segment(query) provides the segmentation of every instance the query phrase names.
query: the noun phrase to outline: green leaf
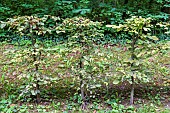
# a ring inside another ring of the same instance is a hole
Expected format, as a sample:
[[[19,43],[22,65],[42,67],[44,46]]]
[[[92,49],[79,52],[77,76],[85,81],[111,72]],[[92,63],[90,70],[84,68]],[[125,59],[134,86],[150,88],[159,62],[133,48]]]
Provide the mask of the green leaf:
[[[7,33],[0,33],[0,37],[4,37],[6,34]]]
[[[39,45],[37,43],[33,45],[35,46],[34,47],[38,48]]]
[[[120,81],[116,79],[113,81],[113,84],[119,84]]]
[[[113,25],[106,25],[106,27],[113,27]]]
[[[37,95],[36,94],[34,90],[31,90],[31,94],[33,95]]]
[[[150,28],[148,28],[144,27],[144,29],[143,27],[144,31],[150,31]]]
[[[97,84],[94,86],[98,87],[101,87],[101,84]]]
[[[6,23],[2,22],[0,22],[0,28],[3,29],[6,25]]]
[[[156,41],[159,40],[156,36],[150,36],[147,38],[149,38]]]
[[[91,65],[87,62],[89,61],[84,61],[84,65]]]

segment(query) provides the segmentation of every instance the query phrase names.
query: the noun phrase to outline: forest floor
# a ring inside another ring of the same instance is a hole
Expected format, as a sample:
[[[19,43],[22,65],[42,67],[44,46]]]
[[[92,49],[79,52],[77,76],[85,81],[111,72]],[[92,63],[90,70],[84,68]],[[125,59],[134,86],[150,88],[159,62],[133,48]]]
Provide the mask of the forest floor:
[[[55,84],[50,85],[52,86],[45,85],[40,95],[40,102],[38,105],[35,100],[37,98],[33,95],[28,95],[21,97],[18,96],[24,84],[19,76],[24,72],[29,71],[28,66],[31,70],[34,67],[26,63],[22,63],[23,58],[15,60],[21,63],[14,63],[14,61],[16,58],[16,54],[23,54],[17,51],[23,50],[27,50],[27,47],[19,47],[9,44],[1,44],[0,49],[0,112],[4,113],[7,112],[35,112],[39,113],[50,112],[54,113],[65,112],[63,113],[79,112],[106,113],[104,112],[111,113],[122,112],[130,113],[128,112],[141,113],[148,113],[152,112],[169,113],[170,111],[170,73],[167,73],[167,76],[161,78],[155,78],[154,82],[152,81],[145,83],[135,83],[134,101],[134,105],[131,106],[129,103],[130,90],[130,83],[126,80],[116,85],[112,83],[112,79],[108,80],[108,85],[103,85],[95,90],[95,92],[97,95],[95,98],[87,97],[85,109],[82,111],[81,104],[81,98],[79,94],[78,87],[78,83],[72,84],[75,78],[71,76],[70,68],[63,69],[65,65],[64,61],[70,56],[76,57],[72,61],[74,64],[78,53],[76,52],[71,53],[67,53],[68,56],[65,58],[59,58],[59,52],[62,54],[63,49],[58,46],[49,49],[53,52],[43,56],[46,62],[45,66],[41,66],[41,72],[44,75],[56,76],[60,77],[59,81]],[[170,50],[166,48],[166,54],[158,58],[160,59],[148,58],[152,61],[153,60],[158,60],[157,63],[161,63],[167,70],[170,69]],[[125,54],[129,54],[125,47],[116,46],[122,55],[121,57],[122,59]]]

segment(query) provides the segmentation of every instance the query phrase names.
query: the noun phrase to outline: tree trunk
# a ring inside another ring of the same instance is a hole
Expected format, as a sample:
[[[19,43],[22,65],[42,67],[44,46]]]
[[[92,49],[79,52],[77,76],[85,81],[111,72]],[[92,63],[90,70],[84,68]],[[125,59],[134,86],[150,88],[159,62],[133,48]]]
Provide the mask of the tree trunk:
[[[134,77],[135,76],[131,75],[131,82],[132,80],[131,88],[130,101],[130,105],[133,105],[134,99]],[[133,74],[134,74],[134,73],[133,72]]]
[[[132,63],[131,66],[132,75],[131,76],[131,83],[132,81],[131,88],[130,101],[130,105],[133,105],[134,101],[134,70],[133,69],[134,63]],[[135,53],[135,44],[138,39],[138,35],[137,37],[132,36],[132,40],[131,47],[132,47],[131,54],[131,60],[135,60],[136,57],[134,51]]]
[[[39,104],[40,100],[40,94],[39,93],[40,89],[39,85],[39,81],[37,79],[36,85],[36,92],[37,90],[36,98],[36,103]],[[35,45],[36,43],[36,39],[32,37],[31,36],[32,40],[32,45],[34,53],[36,53],[36,49]],[[36,62],[37,60],[37,55],[34,54],[33,57],[33,62]],[[35,72],[38,73],[38,64],[35,64]],[[38,77],[35,78],[36,80],[37,78]]]
[[[81,104],[82,109],[85,109],[86,108],[85,103],[85,99],[84,86],[84,78],[81,72],[79,73],[80,75],[79,74],[80,78],[80,89],[81,93],[82,105]],[[81,53],[79,65],[80,71],[83,69],[83,61],[82,63],[83,57],[83,53]],[[80,43],[82,48],[83,48],[84,47],[84,43],[83,42],[82,43],[80,39],[79,42]],[[81,50],[84,51],[82,49]]]
[[[84,85],[83,76],[81,72],[80,74],[80,84],[81,96],[83,102],[84,100]],[[81,70],[83,68],[82,63],[82,56],[81,56],[79,64]]]

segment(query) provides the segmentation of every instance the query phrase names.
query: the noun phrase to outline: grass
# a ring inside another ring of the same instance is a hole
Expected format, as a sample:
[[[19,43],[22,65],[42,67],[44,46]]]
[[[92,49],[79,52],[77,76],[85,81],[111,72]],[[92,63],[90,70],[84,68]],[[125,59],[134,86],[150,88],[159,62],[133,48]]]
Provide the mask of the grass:
[[[169,78],[170,74],[168,73],[170,62],[170,50],[167,48],[169,43],[163,43],[152,46],[150,49],[145,49],[146,53],[142,56],[150,64],[146,66],[150,71],[147,72],[152,75],[149,80],[145,80],[144,77],[135,81],[139,82],[135,86],[135,102],[133,106],[129,105],[130,85],[128,76],[124,76],[124,72],[128,71],[128,65],[124,63],[129,57],[130,52],[129,51],[128,46],[116,45],[104,45],[106,46],[94,45],[96,49],[91,49],[90,53],[86,53],[85,58],[86,56],[87,61],[91,61],[91,68],[86,67],[86,73],[89,77],[93,72],[93,77],[86,80],[90,85],[95,87],[90,89],[86,91],[87,97],[87,105],[85,110],[82,109],[81,106],[82,101],[79,92],[79,86],[80,80],[76,72],[77,68],[76,67],[79,62],[80,53],[80,49],[78,46],[74,47],[69,47],[64,44],[56,45],[52,47],[45,47],[44,52],[42,52],[42,56],[43,62],[39,66],[39,72],[41,73],[42,85],[40,86],[41,92],[40,91],[41,100],[39,104],[36,104],[35,100],[35,96],[29,92],[25,93],[21,96],[20,95],[24,90],[26,85],[30,84],[32,82],[29,77],[30,77],[34,68],[32,63],[32,58],[28,55],[24,54],[30,50],[29,45],[20,47],[12,44],[5,43],[1,43],[0,50],[0,111],[3,113],[9,112],[7,113],[19,112],[23,113],[28,112],[42,113],[47,112],[52,112],[56,113],[61,112],[67,113],[72,112],[77,112],[110,113],[132,112],[135,113],[149,113],[153,112],[168,113],[170,112],[170,95]],[[120,78],[120,84],[113,84],[114,78]],[[151,54],[158,49],[152,49],[160,47],[164,48],[154,54]],[[137,53],[141,53],[141,46],[137,51]],[[90,70],[92,67],[96,67],[94,71]],[[100,87],[95,86],[97,83]],[[91,89],[92,93],[89,93]],[[125,71],[120,71],[123,69]],[[146,68],[142,68],[142,70]]]

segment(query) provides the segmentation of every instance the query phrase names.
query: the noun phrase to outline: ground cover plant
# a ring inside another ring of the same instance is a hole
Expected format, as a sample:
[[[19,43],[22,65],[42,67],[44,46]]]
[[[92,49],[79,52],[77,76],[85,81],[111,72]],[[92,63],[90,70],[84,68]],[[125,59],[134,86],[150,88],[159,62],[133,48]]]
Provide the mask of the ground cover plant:
[[[0,18],[0,108],[0,112],[5,113],[30,113],[34,112],[43,113],[50,112],[54,113],[61,112],[68,113],[72,112],[115,113],[156,113],[154,112],[166,113],[170,113],[170,38],[169,34],[170,29],[168,9],[169,5],[167,0],[159,0],[151,1],[147,0],[134,2],[129,0],[119,1],[104,0],[94,1],[85,0],[75,1],[54,0],[46,1],[41,0],[33,1],[22,0],[16,1],[9,1],[5,0],[0,3],[0,13],[3,12]],[[134,6],[131,5],[133,2]]]
[[[52,49],[49,56],[45,60],[46,64],[41,67],[40,71],[44,77],[51,76],[55,78],[55,82],[50,81],[50,85],[46,84],[40,86],[41,91],[40,94],[41,100],[39,104],[40,105],[36,105],[34,94],[20,95],[20,99],[19,96],[23,89],[22,87],[29,83],[28,79],[20,79],[21,75],[27,71],[29,64],[25,65],[21,62],[11,64],[13,57],[19,53],[28,49],[27,47],[21,49],[12,45],[11,48],[8,44],[2,46],[3,53],[0,60],[7,65],[1,65],[1,73],[3,73],[3,76],[1,80],[1,89],[2,99],[1,104],[2,108],[1,109],[4,113],[8,110],[12,112],[16,111],[17,112],[24,110],[30,112],[36,111],[41,112],[46,111],[51,112],[74,111],[82,111],[80,105],[81,107],[82,102],[80,93],[76,90],[79,90],[79,78],[69,69],[77,62],[79,58],[76,54],[75,47],[72,48],[72,52],[62,51],[69,48],[65,45],[59,45],[49,49]],[[100,47],[95,51],[91,57],[99,63],[99,62],[103,63],[103,60],[113,63],[108,67],[108,65],[104,66],[105,70],[99,74],[97,80],[94,85],[96,88],[92,88],[93,94],[90,99],[90,91],[89,96],[86,101],[86,112],[100,111],[103,112],[107,111],[110,112],[124,112],[128,111],[134,112],[138,112],[138,110],[149,112],[150,110],[155,112],[164,110],[168,112],[169,88],[169,82],[168,76],[163,76],[164,81],[161,81],[161,75],[159,79],[155,77],[153,82],[148,83],[139,85],[135,84],[134,107],[130,107],[128,103],[129,103],[130,84],[123,82],[115,86],[115,80],[116,76],[113,75],[113,71],[115,74],[116,72],[112,66],[113,64],[118,65],[122,65],[120,68],[124,66],[122,60],[129,57],[125,54],[129,54],[128,50],[125,52],[123,47],[118,46],[114,47],[109,47],[110,51],[109,53],[107,52],[108,48],[104,47]],[[163,61],[157,56],[154,61],[151,61],[151,67],[157,63],[157,62],[161,63],[166,62],[166,66],[169,60],[168,51],[167,55],[158,54],[167,61]],[[112,61],[113,58],[119,58],[119,61]],[[167,71],[165,69],[161,65],[162,71]],[[100,67],[96,66],[96,70],[101,69]],[[146,104],[144,108],[141,107],[141,105]],[[169,45],[164,45],[165,49]],[[11,52],[15,50],[15,54]],[[101,54],[97,54],[99,50]],[[92,98],[94,94],[96,98]],[[68,56],[65,54],[72,54]],[[158,73],[157,70],[153,72]],[[110,54],[110,57],[107,55]],[[110,71],[108,68],[111,68]],[[101,86],[96,85],[100,84]],[[93,93],[96,92],[96,94]]]

